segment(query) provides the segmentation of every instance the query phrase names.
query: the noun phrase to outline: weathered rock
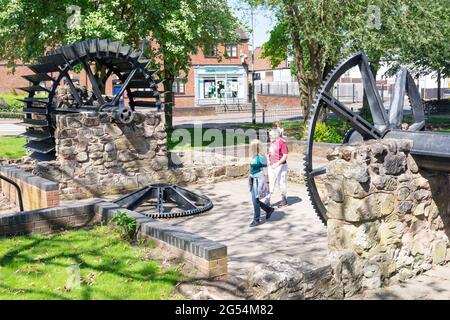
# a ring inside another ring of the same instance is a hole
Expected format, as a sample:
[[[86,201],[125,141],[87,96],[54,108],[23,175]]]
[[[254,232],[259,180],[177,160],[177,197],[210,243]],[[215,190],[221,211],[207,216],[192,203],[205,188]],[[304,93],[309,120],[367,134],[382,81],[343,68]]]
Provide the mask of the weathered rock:
[[[413,207],[413,202],[411,201],[401,201],[398,206],[398,211],[400,214],[404,214],[411,213],[411,211]]]
[[[407,158],[407,166],[409,170],[413,173],[417,173],[419,172],[419,168],[417,164],[411,155],[409,154]]]
[[[362,222],[384,217],[392,213],[394,209],[394,203],[395,199],[393,195],[381,193],[369,195],[368,197],[362,199],[358,199],[351,197],[344,197],[344,201],[341,203],[331,201],[329,205],[329,211],[328,216],[333,219],[343,220],[351,222]]]
[[[386,174],[393,175],[397,175],[404,172],[406,168],[406,156],[403,154],[390,154],[385,157],[384,161],[384,165],[386,172]]]
[[[280,260],[274,261],[267,264],[257,266],[249,272],[248,281],[248,285],[254,299],[291,300],[322,299],[342,297],[342,290],[335,282],[332,275],[332,271],[331,266],[317,267],[298,258],[288,258]]]
[[[87,153],[85,152],[79,152],[76,157],[76,160],[81,163],[83,163],[87,161],[88,161],[89,158]]]
[[[343,294],[346,296],[351,296],[357,293],[361,290],[362,286],[361,280],[363,276],[362,266],[360,257],[353,250],[349,249],[333,251],[330,254],[330,258],[331,264],[333,271],[334,277],[337,283],[340,283],[343,289]]]

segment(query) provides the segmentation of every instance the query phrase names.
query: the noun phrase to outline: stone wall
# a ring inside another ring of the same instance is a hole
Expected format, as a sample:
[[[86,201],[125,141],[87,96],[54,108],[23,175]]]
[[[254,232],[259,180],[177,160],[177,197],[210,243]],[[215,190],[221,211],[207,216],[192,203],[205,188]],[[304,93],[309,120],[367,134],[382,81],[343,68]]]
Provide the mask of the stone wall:
[[[62,200],[81,199],[119,194],[125,194],[152,183],[172,183],[182,185],[197,183],[209,183],[246,176],[248,172],[248,163],[235,158],[215,153],[198,151],[176,152],[171,153],[167,151],[167,137],[163,113],[150,112],[145,114],[137,112],[133,123],[129,125],[122,125],[113,121],[112,116],[106,113],[81,113],[57,116],[56,144],[57,160],[48,162],[38,162],[32,173],[58,183]]]
[[[347,278],[340,279],[349,286],[347,291],[356,291],[361,287],[370,289],[405,280],[438,264],[444,263],[450,259],[449,251],[450,213],[449,199],[450,191],[450,183],[448,174],[426,172],[419,169],[417,164],[410,152],[412,146],[410,140],[383,140],[367,142],[359,146],[343,146],[334,148],[327,156],[330,161],[325,182],[328,198],[328,231],[329,247],[334,261],[342,260],[347,267]]]
[[[166,147],[166,136],[164,118],[163,113],[140,113],[136,112],[133,124],[123,125],[114,122],[111,115],[106,113],[81,113],[57,116],[56,145],[57,157],[56,161],[39,163],[34,171],[38,175],[48,178],[59,183],[59,189],[64,199],[78,199],[120,193],[136,189],[151,182],[157,182],[161,180],[159,173],[168,169],[168,157]]]

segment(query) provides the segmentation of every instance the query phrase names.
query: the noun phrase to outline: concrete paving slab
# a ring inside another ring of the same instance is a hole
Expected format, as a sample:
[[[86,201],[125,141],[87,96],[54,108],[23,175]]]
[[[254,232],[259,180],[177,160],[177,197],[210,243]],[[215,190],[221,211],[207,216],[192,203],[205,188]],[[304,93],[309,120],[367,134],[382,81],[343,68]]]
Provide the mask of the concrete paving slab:
[[[168,222],[181,227],[185,230],[197,233],[212,240],[218,241],[228,246],[229,274],[233,276],[244,277],[251,268],[258,264],[289,256],[298,256],[310,262],[320,265],[325,264],[328,251],[326,229],[315,214],[311,206],[304,186],[291,183],[288,187],[288,196],[289,206],[275,211],[270,220],[259,226],[253,228],[249,227],[253,213],[250,194],[246,178],[232,181],[222,182],[209,185],[197,185],[189,186],[190,190],[201,193],[211,198],[215,207],[210,211],[198,216],[169,220]],[[278,194],[272,201],[276,203],[281,199]]]

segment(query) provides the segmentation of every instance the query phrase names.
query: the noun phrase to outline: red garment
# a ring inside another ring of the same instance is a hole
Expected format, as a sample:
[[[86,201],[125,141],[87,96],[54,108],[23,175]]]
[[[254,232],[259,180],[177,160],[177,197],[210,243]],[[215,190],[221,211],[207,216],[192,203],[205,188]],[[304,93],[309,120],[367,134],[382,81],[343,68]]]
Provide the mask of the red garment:
[[[288,150],[286,142],[282,139],[281,138],[276,141],[270,144],[269,151],[269,161],[270,165],[272,165],[277,162],[286,154],[288,154]]]

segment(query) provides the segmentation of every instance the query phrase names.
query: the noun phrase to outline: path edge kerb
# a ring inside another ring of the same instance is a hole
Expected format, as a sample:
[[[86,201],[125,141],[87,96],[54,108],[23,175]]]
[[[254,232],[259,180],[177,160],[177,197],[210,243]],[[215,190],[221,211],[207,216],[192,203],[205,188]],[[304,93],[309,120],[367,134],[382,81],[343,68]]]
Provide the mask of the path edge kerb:
[[[113,217],[122,212],[126,213],[130,217],[135,218],[138,226],[138,235],[154,241],[172,254],[183,259],[195,267],[204,276],[211,278],[227,275],[228,271],[227,246],[194,233],[188,232],[180,228],[154,219],[137,212],[125,209],[112,202],[101,202],[94,205],[94,210],[95,214],[101,216],[102,222],[109,223]]]

